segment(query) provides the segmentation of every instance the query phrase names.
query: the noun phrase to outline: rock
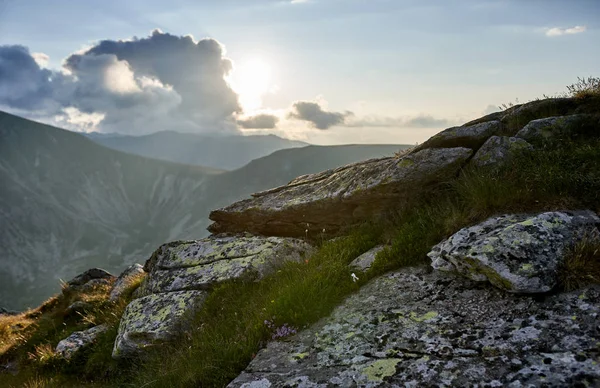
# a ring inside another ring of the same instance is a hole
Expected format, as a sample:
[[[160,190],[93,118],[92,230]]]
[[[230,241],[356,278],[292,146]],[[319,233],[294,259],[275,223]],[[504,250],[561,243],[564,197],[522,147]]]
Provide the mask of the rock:
[[[312,251],[312,247],[303,240],[275,237],[237,236],[212,236],[199,240],[195,240],[166,244],[160,247],[146,263],[145,268],[149,275],[140,288],[138,295],[187,290],[209,290],[216,284],[226,280],[237,278],[252,271],[260,278],[271,270],[276,265],[288,261],[299,261]]]
[[[145,264],[144,269],[149,273],[134,295],[139,298],[134,300],[127,306],[120,323],[119,331],[113,352],[115,358],[131,357],[141,353],[145,347],[168,340],[176,336],[186,324],[186,318],[200,308],[210,289],[221,282],[249,274],[260,278],[276,268],[276,266],[286,261],[299,261],[312,251],[312,247],[303,240],[275,237],[237,236],[212,236],[201,240],[181,241],[165,244],[159,248]]]
[[[531,121],[516,134],[517,137],[524,139],[528,141],[537,143],[550,140],[559,140],[567,138],[571,138],[580,135],[593,134],[599,136],[600,120],[597,116],[580,114],[582,115],[556,116]]]
[[[78,331],[73,333],[68,337],[60,341],[57,346],[55,352],[57,354],[68,360],[72,358],[76,353],[95,342],[96,338],[101,334],[107,331],[109,327],[106,325],[99,325],[84,331]]]
[[[145,272],[142,265],[135,263],[130,266],[121,273],[115,282],[109,296],[109,301],[116,302],[121,296],[128,286],[130,281],[135,278],[144,274]]]
[[[456,271],[475,281],[487,281],[504,290],[514,293],[543,293],[552,290],[557,284],[557,269],[562,261],[566,250],[585,235],[600,238],[598,230],[600,219],[592,210],[578,212],[549,212],[533,215],[507,215],[491,218],[477,225],[462,229],[446,240],[436,245],[428,255],[431,259],[433,268],[444,271]]]
[[[463,147],[470,148],[476,151],[490,136],[501,134],[503,128],[501,122],[496,120],[492,120],[470,125],[461,126],[449,128],[435,135],[422,144],[416,147],[412,152],[417,152],[425,149],[434,148],[440,148]]]
[[[67,316],[79,313],[83,313],[83,312],[92,308],[92,304],[82,301],[77,301],[69,305],[65,311],[65,316]]]
[[[109,285],[115,278],[112,274],[102,269],[96,268],[92,268],[68,281],[65,288],[63,288],[63,293],[70,291],[88,292],[101,285]]]
[[[164,341],[174,338],[186,328],[187,320],[202,304],[208,293],[204,291],[179,291],[150,295],[134,300],[127,306],[122,317],[113,350],[112,357],[116,359],[127,358],[139,355],[142,350],[150,346],[157,345]]]
[[[335,309],[332,315],[300,333],[283,341],[270,342],[251,362],[245,371],[230,383],[229,387],[269,387],[299,386],[308,387],[349,386],[372,387],[443,387],[492,386],[533,387],[596,386],[600,385],[600,369],[597,364],[597,320],[600,313],[600,287],[592,286],[578,292],[551,295],[542,300],[527,296],[518,297],[470,280],[421,267],[402,269],[375,279]]]
[[[506,160],[524,151],[532,150],[533,146],[523,139],[514,137],[492,136],[482,145],[471,160],[470,163],[476,166],[480,166],[493,165]]]
[[[375,247],[361,255],[352,261],[349,265],[350,268],[357,271],[365,272],[370,269],[375,260],[377,254],[385,248],[383,244]]]
[[[393,158],[374,159],[315,174],[298,177],[287,185],[253,195],[254,198],[241,201],[210,213],[210,219],[216,222],[208,228],[212,233],[232,232],[248,232],[262,235],[299,237],[328,235],[337,233],[341,228],[378,217],[392,208],[400,206],[407,199],[419,195],[437,185],[454,177],[465,162],[472,155],[472,150],[465,148],[450,148],[448,149],[429,149],[407,155],[399,159]]]

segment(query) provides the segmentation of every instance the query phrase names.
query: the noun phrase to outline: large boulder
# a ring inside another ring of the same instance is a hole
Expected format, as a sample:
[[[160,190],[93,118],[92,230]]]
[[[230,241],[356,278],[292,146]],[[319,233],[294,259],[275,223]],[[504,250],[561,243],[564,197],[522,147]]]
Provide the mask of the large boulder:
[[[515,293],[542,293],[550,291],[557,285],[558,279],[557,270],[564,258],[566,251],[585,236],[589,238],[600,238],[598,230],[600,219],[593,211],[580,211],[578,212],[549,212],[532,215],[522,214],[493,217],[477,225],[462,229],[446,240],[436,245],[428,255],[432,261],[432,266],[437,270],[456,271],[475,281],[487,281],[504,290]]]
[[[110,328],[106,325],[99,325],[83,331],[78,331],[73,333],[66,338],[60,341],[57,345],[55,351],[56,354],[68,360],[72,358],[77,353],[94,343],[99,335],[105,332]]]
[[[482,145],[471,160],[470,163],[476,166],[482,166],[497,165],[523,152],[532,150],[533,146],[526,141],[522,139],[514,137],[496,136],[492,136]]]
[[[122,272],[117,279],[114,284],[110,293],[109,300],[112,302],[116,302],[120,298],[127,288],[130,282],[135,279],[146,274],[145,273],[143,266],[137,263],[131,265]]]
[[[201,240],[181,241],[165,244],[159,248],[145,264],[144,268],[149,274],[134,294],[136,298],[126,308],[121,321],[113,352],[113,358],[127,358],[141,353],[143,349],[170,339],[178,335],[188,323],[188,319],[199,309],[211,289],[221,282],[247,275],[260,279],[285,261],[300,261],[312,251],[312,247],[302,240],[276,237],[260,237],[244,235],[239,236],[212,236]]]
[[[420,267],[403,269],[372,281],[334,310],[331,316],[292,337],[272,342],[253,359],[245,371],[230,383],[228,387],[326,387],[330,386],[391,387],[487,387],[533,387],[598,386],[600,382],[600,369],[597,364],[598,324],[597,320],[600,313],[600,287],[594,286],[575,292],[548,296],[543,300],[531,296],[517,297],[481,283]]]
[[[385,247],[385,245],[380,245],[373,248],[359,256],[355,259],[349,264],[350,269],[358,271],[365,272],[369,270],[375,261],[377,254],[382,251]]]
[[[112,357],[116,359],[129,358],[139,355],[145,349],[149,347],[159,345],[163,342],[172,339],[185,330],[193,313],[199,309],[207,295],[207,291],[180,291],[150,295],[133,300],[126,308],[121,319],[117,336],[113,349]]]
[[[476,150],[491,136],[501,134],[503,128],[500,121],[492,120],[470,125],[466,125],[449,128],[435,135],[420,145],[415,148],[412,152],[417,152],[424,149],[433,148],[467,147]]]
[[[546,141],[554,141],[581,136],[591,135],[600,136],[600,116],[579,114],[581,115],[558,116],[545,118],[541,119],[533,120],[523,127],[515,136],[534,143],[540,143]]]
[[[247,232],[264,235],[301,237],[335,233],[345,226],[351,225],[380,216],[392,207],[401,205],[407,199],[420,194],[454,177],[473,152],[467,148],[449,148],[445,149],[428,149],[398,158],[375,159],[350,165],[316,174],[303,176],[295,179],[287,185],[252,195],[252,199],[244,200],[210,213],[210,219],[216,222],[208,228],[212,233],[233,232]]]
[[[107,286],[111,284],[115,281],[116,277],[105,270],[98,268],[92,268],[78,275],[66,283],[65,287],[63,289],[63,293],[72,292],[81,292],[83,293],[92,291],[95,288],[103,286]]]

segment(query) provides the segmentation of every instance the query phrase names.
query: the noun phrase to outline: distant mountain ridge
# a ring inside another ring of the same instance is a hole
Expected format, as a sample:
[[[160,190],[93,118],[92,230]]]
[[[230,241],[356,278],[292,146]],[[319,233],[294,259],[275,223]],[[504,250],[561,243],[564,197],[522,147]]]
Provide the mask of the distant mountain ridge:
[[[307,143],[285,139],[274,135],[233,135],[225,136],[184,133],[172,131],[161,131],[149,135],[137,136],[132,136],[115,133],[106,134],[93,132],[84,135],[100,144],[110,148],[134,154],[173,162],[231,170],[242,167],[252,160],[268,155],[275,151],[283,149],[307,146]]]
[[[207,237],[208,212],[255,192],[287,183],[296,176],[319,171],[368,158],[389,155],[403,146],[313,146],[279,151],[250,163],[239,170],[228,172],[215,169],[150,159],[106,148],[78,134],[0,112],[0,247],[0,306],[13,310],[35,305],[59,290],[59,279],[67,279],[92,266],[101,266],[116,273],[135,261],[143,263],[158,246],[166,241]]]

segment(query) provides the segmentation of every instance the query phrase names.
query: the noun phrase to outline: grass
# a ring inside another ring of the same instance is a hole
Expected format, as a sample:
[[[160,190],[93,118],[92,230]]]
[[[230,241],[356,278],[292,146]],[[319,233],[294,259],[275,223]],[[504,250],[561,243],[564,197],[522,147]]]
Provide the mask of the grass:
[[[131,279],[121,298],[115,303],[107,301],[113,283],[100,285],[85,293],[64,288],[62,293],[49,299],[36,309],[12,316],[0,316],[0,365],[10,363],[18,363],[19,373],[15,375],[7,373],[2,374],[2,383],[9,387],[30,386],[80,386],[82,382],[104,381],[113,380],[122,374],[124,364],[119,364],[111,358],[112,346],[115,339],[120,318],[131,297],[133,290],[140,284],[142,277]],[[98,337],[94,346],[68,361],[54,355],[54,350],[59,341],[67,337],[74,332],[86,329],[101,324],[109,325],[109,330]],[[69,306],[76,302],[84,302],[85,306],[82,310],[70,311]]]
[[[83,383],[100,386],[189,387],[221,387],[236,377],[273,336],[280,336],[284,327],[290,333],[308,327],[329,314],[346,297],[372,278],[402,267],[429,263],[426,255],[433,246],[459,229],[499,214],[588,208],[598,212],[600,207],[600,129],[572,139],[561,138],[559,143],[544,143],[535,151],[519,155],[500,167],[465,168],[456,179],[438,187],[435,193],[414,199],[375,224],[361,225],[338,239],[318,242],[316,252],[299,263],[286,263],[258,283],[252,275],[218,285],[209,296],[200,312],[192,318],[192,329],[183,333],[175,342],[157,347],[143,359],[125,363],[112,361],[111,354],[119,318],[130,296],[126,296],[116,305],[106,305],[106,289],[86,296],[78,295],[95,307],[81,317],[64,317],[65,309],[77,296],[62,295],[52,299],[36,310],[13,317],[0,318],[0,363],[7,355],[18,358],[25,366],[19,376],[5,380],[14,386],[76,386]],[[600,282],[600,243],[588,237],[573,247],[560,270],[560,283],[564,289],[571,290],[592,282]],[[49,352],[58,340],[81,327],[93,324],[108,323],[111,329],[100,337],[96,344],[70,363],[53,359]],[[360,254],[380,243],[388,244],[369,271],[360,275],[358,283],[352,280],[348,264]]]

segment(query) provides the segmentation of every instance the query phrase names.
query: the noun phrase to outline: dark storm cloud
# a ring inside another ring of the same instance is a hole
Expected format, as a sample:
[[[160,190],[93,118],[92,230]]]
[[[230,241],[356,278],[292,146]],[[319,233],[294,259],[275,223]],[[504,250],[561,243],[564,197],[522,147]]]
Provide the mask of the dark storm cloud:
[[[321,130],[325,130],[333,126],[344,124],[346,118],[352,115],[352,112],[348,111],[342,113],[340,112],[333,112],[325,111],[317,102],[305,101],[297,101],[292,106],[292,111],[288,115],[289,118],[306,121],[310,122],[312,126]]]
[[[243,119],[237,120],[238,125],[243,128],[248,129],[274,129],[280,119],[276,116],[268,114],[259,114],[254,116]]]
[[[189,119],[210,123],[220,122],[241,111],[237,95],[224,80],[232,69],[232,62],[223,56],[224,52],[222,45],[214,39],[203,39],[197,42],[190,36],[176,36],[156,30],[147,38],[120,41],[104,40],[83,53],[71,55],[65,62],[65,68],[76,72],[86,58],[102,55],[114,55],[119,61],[126,61],[136,76],[143,76],[156,79],[166,85],[171,85],[180,96],[182,100],[178,109],[181,115]]]
[[[17,45],[0,46],[0,103],[13,108],[27,110],[42,109],[53,94],[52,72],[46,69],[42,69],[34,59],[26,47]]]
[[[24,46],[0,46],[0,105],[21,112],[30,117],[62,118],[70,128],[87,128],[83,124],[87,118],[101,116],[98,126],[99,130],[138,134],[168,129],[193,132],[238,131],[235,118],[241,111],[237,95],[229,86],[225,79],[233,67],[231,61],[224,57],[224,50],[220,43],[213,39],[194,40],[191,36],[175,36],[156,30],[148,37],[123,41],[104,40],[84,51],[70,55],[64,62],[64,71],[55,71],[41,68],[34,58],[42,53],[32,54]]]

